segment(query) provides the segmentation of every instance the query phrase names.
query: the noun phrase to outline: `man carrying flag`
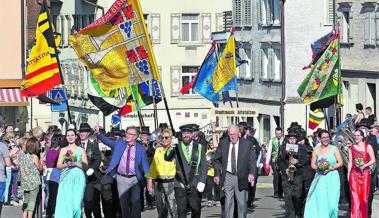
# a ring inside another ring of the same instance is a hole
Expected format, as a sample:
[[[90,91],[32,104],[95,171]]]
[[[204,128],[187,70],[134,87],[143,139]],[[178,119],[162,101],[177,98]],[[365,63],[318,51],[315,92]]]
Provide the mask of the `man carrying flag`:
[[[31,97],[46,93],[49,90],[62,83],[63,80],[60,73],[59,64],[56,47],[56,43],[53,32],[54,32],[53,27],[50,22],[47,5],[45,0],[44,0],[41,9],[38,19],[37,24],[36,30],[35,43],[31,50],[29,58],[27,62],[28,64],[26,75],[21,85],[20,89],[23,96]],[[60,42],[59,38],[57,41]]]

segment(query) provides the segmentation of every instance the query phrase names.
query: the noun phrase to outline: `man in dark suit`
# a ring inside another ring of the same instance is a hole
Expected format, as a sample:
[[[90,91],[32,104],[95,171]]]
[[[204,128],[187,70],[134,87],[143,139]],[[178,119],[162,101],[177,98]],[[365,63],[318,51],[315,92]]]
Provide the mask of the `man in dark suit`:
[[[101,155],[98,144],[94,136],[90,136],[91,128],[88,123],[80,123],[79,134],[82,148],[85,150],[88,158],[88,169],[86,172],[86,186],[84,198],[84,205],[86,217],[92,217],[92,213],[95,218],[101,218],[100,199],[100,181],[101,176],[99,168],[101,161]]]
[[[172,143],[171,147],[167,149],[164,157],[166,161],[172,161],[175,157],[176,161],[176,173],[174,181],[174,187],[178,216],[180,218],[186,218],[188,207],[191,211],[191,218],[201,218],[201,197],[205,187],[207,176],[207,163],[205,155],[206,145],[199,144],[193,141],[193,132],[196,127],[196,124],[188,124],[180,127],[182,134],[181,140],[177,146],[176,143]]]
[[[133,126],[126,128],[125,142],[123,139],[116,140],[112,140],[102,134],[98,134],[98,139],[113,150],[112,158],[106,171],[105,176],[109,176],[111,177],[116,176],[117,183],[117,187],[121,205],[122,217],[133,217],[141,218],[141,210],[140,195],[141,191],[145,185],[145,176],[149,171],[149,165],[144,147],[139,143],[136,140],[139,134],[139,129]],[[97,126],[96,131],[97,133],[101,127]]]
[[[240,138],[239,126],[232,125],[228,127],[228,132],[229,138],[226,138],[220,141],[218,150],[216,152],[214,159],[215,176],[213,181],[217,184],[222,184],[225,192],[225,218],[233,218],[234,212],[234,197],[236,197],[238,210],[238,218],[245,218],[247,214],[247,194],[249,183],[254,186],[254,175],[256,170],[256,156],[254,148],[250,144],[249,140],[244,138]]]

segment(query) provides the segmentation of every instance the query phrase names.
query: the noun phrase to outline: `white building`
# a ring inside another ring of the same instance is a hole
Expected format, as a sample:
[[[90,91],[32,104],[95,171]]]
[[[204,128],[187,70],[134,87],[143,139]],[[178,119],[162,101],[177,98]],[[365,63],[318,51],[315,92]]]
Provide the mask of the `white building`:
[[[180,94],[180,89],[192,80],[210,47],[211,39],[211,33],[222,29],[222,12],[232,9],[232,3],[228,0],[209,0],[205,2],[198,0],[184,0],[180,1],[166,0],[159,1],[147,0],[140,0],[141,5],[151,38],[158,67],[160,71],[164,89],[168,102],[174,126],[177,130],[180,125],[188,123],[196,123],[203,127],[211,121],[211,109],[213,105],[191,90],[185,94]],[[61,51],[60,58],[66,83],[67,93],[70,98],[71,114],[77,123],[88,121],[92,126],[97,123],[104,124],[107,129],[110,124],[110,117],[104,118],[91,103],[86,95],[87,83],[87,75],[83,66],[78,60],[74,51],[69,44],[68,38],[71,33],[79,30],[101,16],[102,8],[105,12],[115,1],[98,1],[94,3],[83,0],[67,0],[63,1],[53,0],[52,5],[52,14],[57,31],[62,34],[62,44],[59,49]],[[153,129],[154,125],[153,108],[150,106],[142,109],[145,124]],[[136,112],[125,116],[122,120],[122,127],[139,124]],[[157,104],[159,122],[169,123],[163,102]],[[58,118],[68,115],[63,113],[52,113],[52,123],[58,123]]]

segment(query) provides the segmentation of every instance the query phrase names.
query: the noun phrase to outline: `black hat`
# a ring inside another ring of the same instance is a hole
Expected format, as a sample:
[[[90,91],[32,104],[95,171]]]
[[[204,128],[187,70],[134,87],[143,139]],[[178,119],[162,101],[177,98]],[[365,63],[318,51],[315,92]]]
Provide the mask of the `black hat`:
[[[289,138],[290,137],[296,137],[297,139],[298,135],[296,132],[292,131],[291,131],[285,136]]]
[[[194,132],[195,131],[199,131],[200,130],[199,125],[195,124],[193,127]]]
[[[79,132],[90,132],[91,130],[91,128],[89,124],[87,123],[81,123],[79,128]]]
[[[186,124],[179,127],[179,128],[181,132],[193,132],[197,125],[195,124]]]
[[[238,126],[243,126],[241,127],[247,128],[249,125],[246,123],[248,122],[242,121],[238,123]]]
[[[125,129],[121,129],[120,132],[120,137],[125,137],[126,135],[126,130]]]
[[[150,135],[151,134],[148,126],[144,126],[146,127],[142,127],[141,134],[145,134]]]
[[[160,123],[158,127],[159,128],[162,130],[164,129],[168,129],[168,124],[166,123]]]
[[[356,109],[359,110],[363,110],[363,105],[361,103],[357,103],[359,104],[356,104]]]
[[[112,127],[110,132],[112,132],[110,133],[114,136],[120,136],[121,131],[120,130],[120,129],[116,127]]]

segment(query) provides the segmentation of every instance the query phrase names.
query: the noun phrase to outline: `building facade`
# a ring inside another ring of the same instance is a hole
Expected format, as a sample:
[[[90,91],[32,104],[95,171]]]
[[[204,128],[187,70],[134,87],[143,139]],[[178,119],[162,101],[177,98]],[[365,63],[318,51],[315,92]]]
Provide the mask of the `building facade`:
[[[379,55],[379,4],[377,1],[361,0],[356,0],[346,1],[336,0],[336,21],[341,33],[341,63],[344,93],[344,105],[342,109],[343,118],[347,113],[356,114],[355,104],[360,103],[365,107],[371,107],[377,115],[379,112],[379,61],[378,63]]]

